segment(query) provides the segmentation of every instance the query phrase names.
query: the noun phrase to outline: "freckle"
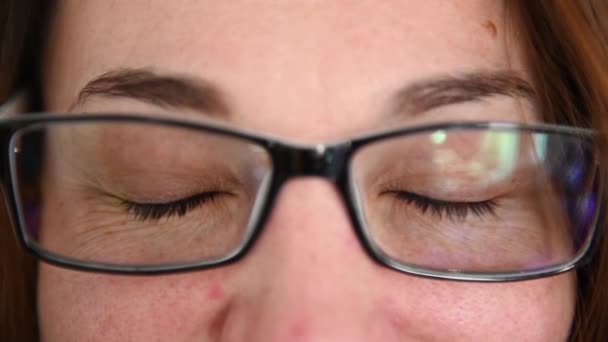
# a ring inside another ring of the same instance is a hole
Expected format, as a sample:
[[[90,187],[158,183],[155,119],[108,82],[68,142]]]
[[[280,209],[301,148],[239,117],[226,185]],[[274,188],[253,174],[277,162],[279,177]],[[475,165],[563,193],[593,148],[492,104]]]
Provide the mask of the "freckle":
[[[497,28],[495,24],[490,20],[487,20],[483,25],[483,26],[489,33],[492,38],[495,38],[497,34]]]
[[[216,283],[209,289],[208,294],[208,299],[213,300],[218,300],[224,297],[224,293],[223,289],[220,285]]]

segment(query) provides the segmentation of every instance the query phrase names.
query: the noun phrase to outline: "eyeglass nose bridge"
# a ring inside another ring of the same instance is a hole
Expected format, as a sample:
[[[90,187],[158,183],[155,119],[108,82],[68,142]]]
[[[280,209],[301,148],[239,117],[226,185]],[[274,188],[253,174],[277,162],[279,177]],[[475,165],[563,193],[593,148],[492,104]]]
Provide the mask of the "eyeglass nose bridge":
[[[273,150],[273,158],[275,163],[275,167],[284,180],[292,177],[311,176],[323,177],[335,182],[343,173],[352,150],[351,144],[347,142],[342,144],[329,146],[321,144],[312,146],[300,147],[285,145],[276,146]]]

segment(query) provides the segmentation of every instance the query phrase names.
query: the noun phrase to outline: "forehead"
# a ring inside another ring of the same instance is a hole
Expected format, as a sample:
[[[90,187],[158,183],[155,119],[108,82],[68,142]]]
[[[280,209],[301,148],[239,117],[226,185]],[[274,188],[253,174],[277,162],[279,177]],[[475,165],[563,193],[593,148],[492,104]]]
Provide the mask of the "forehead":
[[[521,69],[516,49],[510,49],[502,1],[489,0],[355,1],[164,1],[160,0],[108,1],[76,1],[60,0],[54,22],[46,61],[47,81],[53,83],[54,93],[48,104],[55,109],[67,108],[81,87],[93,77],[112,69],[124,67],[149,67],[169,72],[197,75],[213,81],[232,96],[238,112],[253,112],[275,116],[287,106],[297,115],[309,115],[310,111],[345,112],[357,117],[357,108],[376,111],[384,100],[383,95],[405,83],[433,76],[480,70],[506,69]]]

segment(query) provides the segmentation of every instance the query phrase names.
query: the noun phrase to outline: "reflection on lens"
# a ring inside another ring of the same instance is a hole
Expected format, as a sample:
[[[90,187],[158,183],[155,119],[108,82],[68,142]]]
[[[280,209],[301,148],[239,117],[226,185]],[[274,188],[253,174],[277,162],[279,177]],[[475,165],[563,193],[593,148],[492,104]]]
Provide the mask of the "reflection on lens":
[[[453,129],[402,136],[378,141],[364,147],[356,153],[351,164],[351,189],[355,196],[364,232],[377,252],[401,265],[442,272],[499,273],[539,270],[564,264],[577,258],[588,245],[596,212],[595,169],[592,160],[592,143],[583,137],[512,130],[486,129]]]
[[[13,165],[22,221],[29,237],[43,250],[79,261],[128,266],[155,266],[212,261],[228,257],[241,247],[250,234],[252,224],[257,218],[257,205],[265,195],[271,171],[271,162],[266,150],[244,140],[195,130],[151,123],[75,122],[40,125],[23,130],[12,141],[20,152],[14,154]]]

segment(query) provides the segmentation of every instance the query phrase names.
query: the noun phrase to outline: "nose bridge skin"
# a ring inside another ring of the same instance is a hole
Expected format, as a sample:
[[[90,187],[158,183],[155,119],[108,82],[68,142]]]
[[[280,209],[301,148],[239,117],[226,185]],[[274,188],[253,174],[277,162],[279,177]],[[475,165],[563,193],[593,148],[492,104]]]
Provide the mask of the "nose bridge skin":
[[[226,316],[222,332],[226,341],[368,341],[373,340],[392,341],[396,336],[391,320],[383,319],[376,305],[383,292],[376,280],[378,269],[382,268],[369,258],[358,241],[339,193],[331,183],[321,179],[302,178],[290,181],[283,186],[259,239],[251,251],[242,261],[239,274],[239,293],[234,299]]]

